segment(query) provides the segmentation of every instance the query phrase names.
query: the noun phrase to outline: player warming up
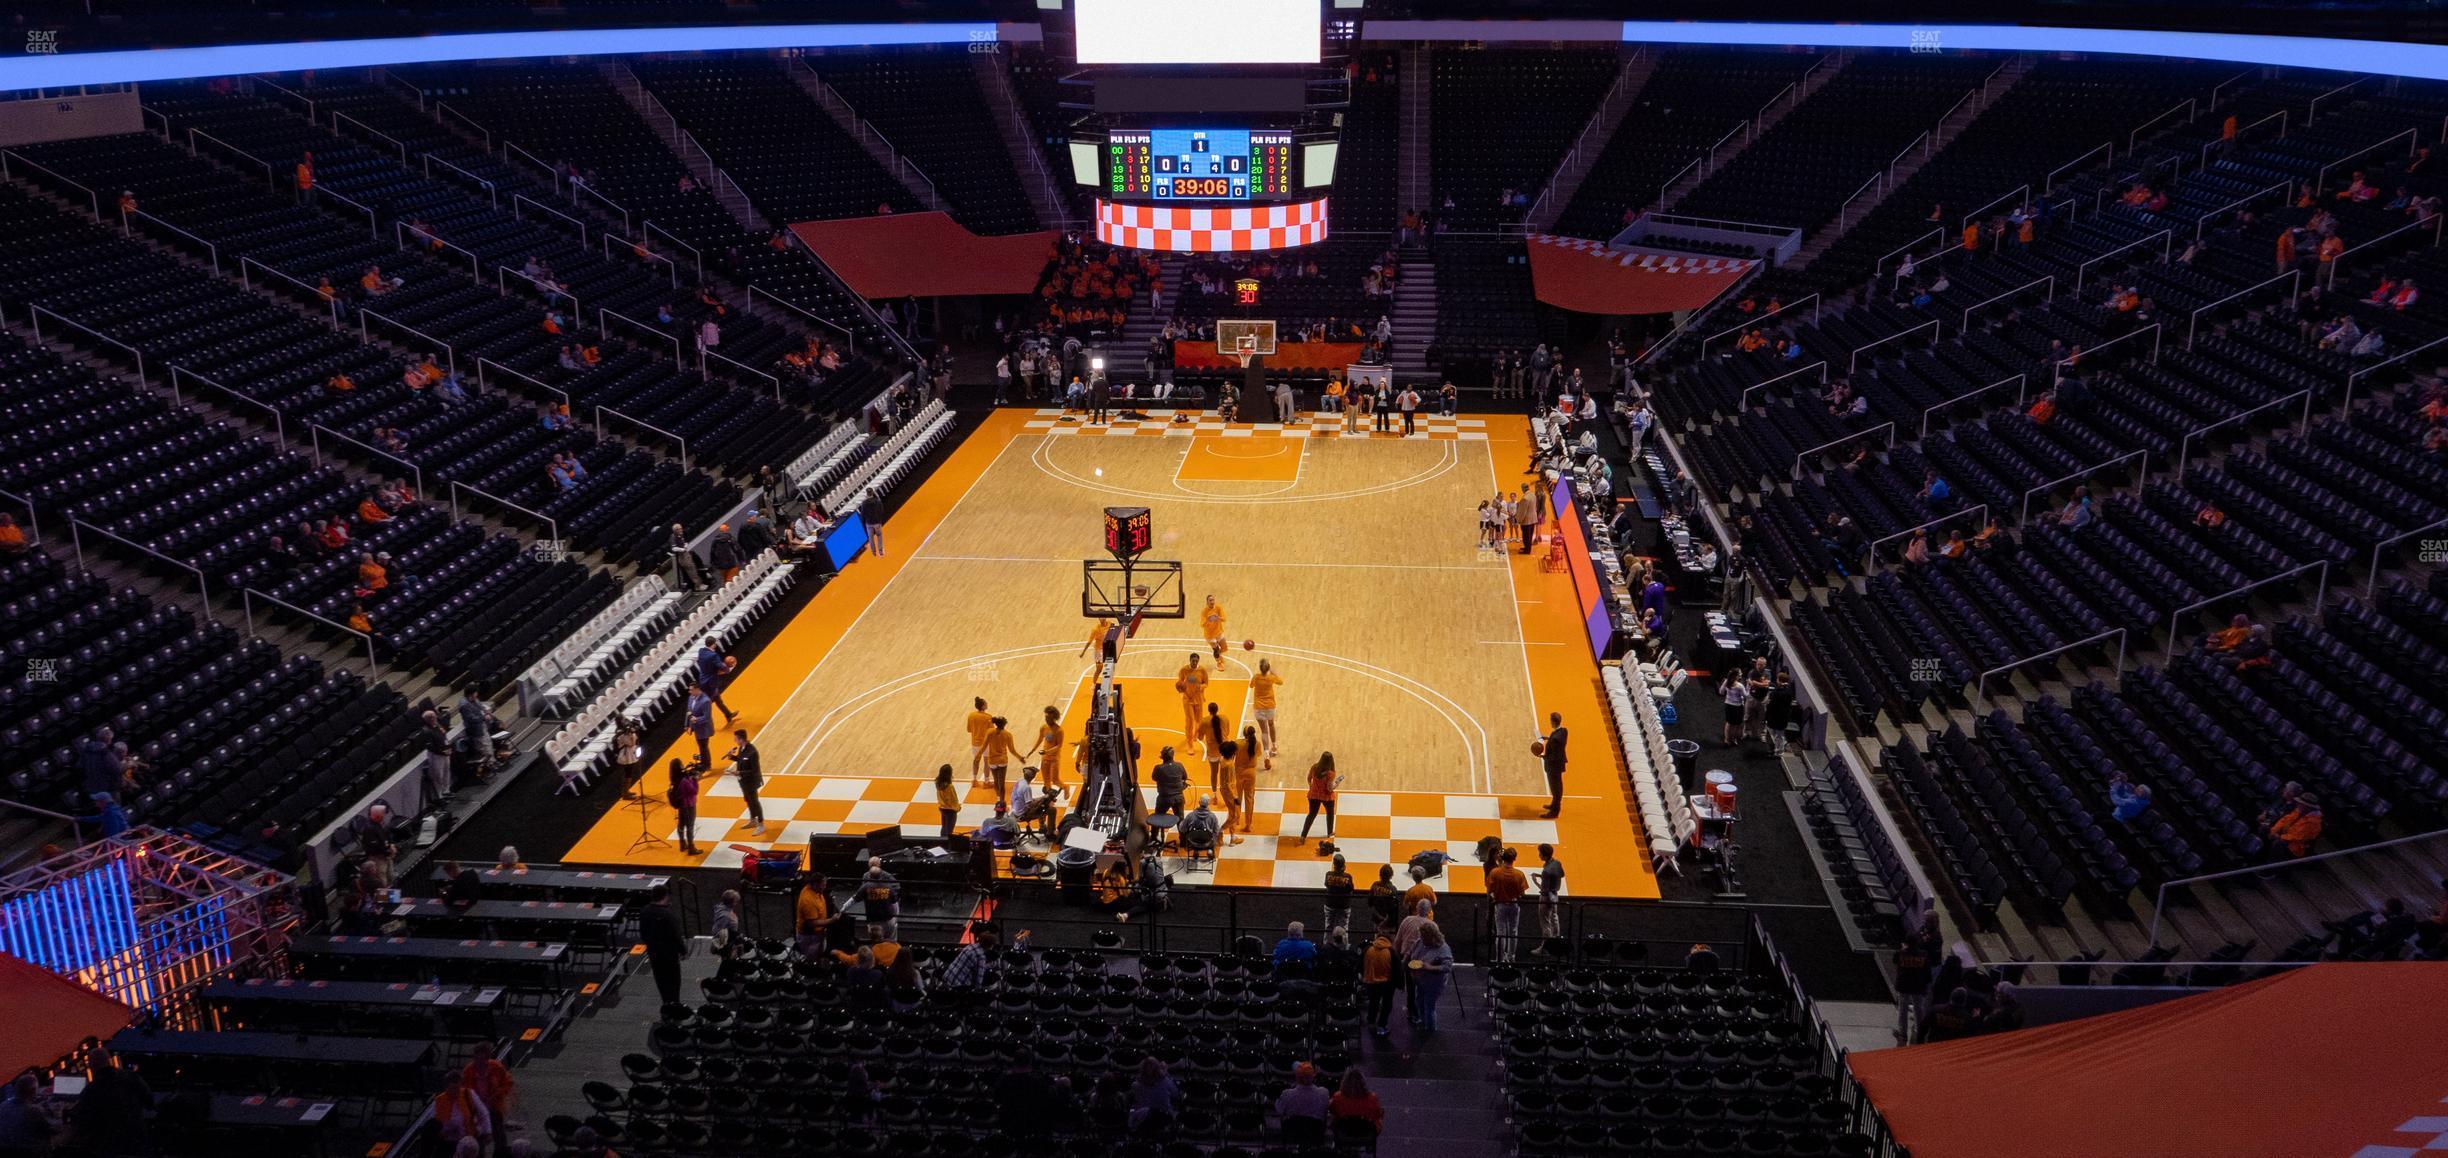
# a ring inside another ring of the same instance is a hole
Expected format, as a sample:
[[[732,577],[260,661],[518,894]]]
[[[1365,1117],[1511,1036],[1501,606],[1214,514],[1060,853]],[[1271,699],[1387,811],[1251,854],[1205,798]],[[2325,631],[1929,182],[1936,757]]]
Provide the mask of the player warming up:
[[[1225,636],[1226,612],[1212,594],[1207,596],[1200,615],[1202,633],[1214,658],[1220,663],[1228,646]]]
[[[1254,718],[1258,734],[1263,740],[1269,768],[1279,749],[1276,727],[1277,690],[1284,682],[1281,676],[1272,670],[1270,660],[1260,659],[1256,673],[1250,679]]]
[[[1204,716],[1209,674],[1201,665],[1200,653],[1189,653],[1187,663],[1177,671],[1175,687],[1182,699],[1184,722],[1182,733],[1186,739],[1195,739]]]
[[[982,698],[973,698],[973,711],[967,715],[965,724],[972,751],[971,788],[980,787],[985,783],[982,772],[987,736],[994,728],[994,718],[987,708],[987,702]]]
[[[1020,756],[1023,762],[1043,751],[1043,758],[1040,766],[1044,789],[1058,799],[1063,793],[1060,774],[1063,759],[1064,735],[1059,710],[1051,705],[1043,709],[1044,723],[1041,727],[1037,741],[1028,752]]]
[[[1095,622],[1080,653],[1083,656],[1094,658],[1098,657],[1105,635],[1113,626],[1113,621],[1108,618],[1099,618]]]

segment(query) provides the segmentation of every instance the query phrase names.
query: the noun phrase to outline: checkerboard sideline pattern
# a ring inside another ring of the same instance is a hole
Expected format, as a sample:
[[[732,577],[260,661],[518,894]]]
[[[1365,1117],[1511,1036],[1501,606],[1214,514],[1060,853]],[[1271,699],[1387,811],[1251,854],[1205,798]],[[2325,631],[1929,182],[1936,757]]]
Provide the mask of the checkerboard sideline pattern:
[[[1097,425],[1085,422],[1085,413],[1041,407],[1023,424],[1026,432],[1054,435],[1097,435],[1114,436],[1339,438],[1344,437],[1401,438],[1399,414],[1392,419],[1390,431],[1374,431],[1364,424],[1346,433],[1341,420],[1320,416],[1305,417],[1290,423],[1225,423],[1212,411],[1178,411],[1167,409],[1139,409],[1146,419],[1118,419]],[[1422,414],[1415,418],[1414,440],[1487,441],[1485,419]],[[1176,415],[1188,415],[1193,421],[1176,422]],[[1116,406],[1116,414],[1131,407]]]
[[[1338,796],[1335,847],[1344,855],[1362,889],[1375,878],[1377,864],[1405,865],[1419,851],[1440,847],[1450,857],[1446,874],[1430,882],[1442,891],[1478,891],[1484,884],[1474,857],[1477,840],[1494,834],[1529,859],[1538,843],[1557,841],[1556,822],[1536,816],[1546,803],[1543,797],[1347,791]],[[737,868],[750,848],[803,848],[809,835],[865,831],[898,823],[935,827],[940,821],[931,780],[794,775],[769,777],[760,795],[767,819],[767,834],[756,838],[745,820],[745,804],[736,781],[726,777],[707,786],[694,829],[707,868]],[[1167,857],[1167,867],[1188,883],[1320,888],[1331,859],[1318,853],[1325,832],[1322,813],[1308,842],[1297,839],[1307,804],[1298,791],[1261,789],[1248,837],[1193,869],[1185,858]],[[992,814],[989,792],[965,789],[958,829],[970,831]],[[660,836],[677,841],[676,817],[665,807],[653,814]],[[1152,805],[1153,789],[1141,789]]]

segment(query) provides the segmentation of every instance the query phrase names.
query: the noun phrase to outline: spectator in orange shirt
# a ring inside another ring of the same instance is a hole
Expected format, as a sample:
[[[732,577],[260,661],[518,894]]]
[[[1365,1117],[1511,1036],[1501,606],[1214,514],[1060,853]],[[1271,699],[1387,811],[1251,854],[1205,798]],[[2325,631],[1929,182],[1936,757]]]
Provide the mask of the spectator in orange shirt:
[[[390,520],[393,516],[382,507],[372,493],[362,499],[357,510],[358,517],[362,520],[371,523],[377,523]]]
[[[372,296],[383,296],[393,288],[380,269],[378,265],[369,265],[361,276],[360,281],[361,290]]]
[[[1981,246],[1981,228],[1978,222],[1968,222],[1961,231],[1961,238],[1962,248],[1968,253],[1977,253]]]
[[[349,535],[345,525],[339,519],[332,519],[314,533],[314,540],[327,550],[336,552],[345,548],[349,543]]]
[[[2222,529],[2228,518],[2219,507],[2211,503],[2204,503],[2197,512],[2194,521],[2197,526],[2205,530],[2214,531]]]
[[[358,571],[358,586],[369,591],[381,591],[388,587],[387,570],[372,553],[361,553]]]
[[[587,366],[591,367],[600,363],[601,359],[600,349],[596,345],[588,344],[581,347],[580,352],[580,359]]]
[[[372,626],[367,613],[361,602],[353,602],[346,621],[349,627],[360,632],[372,633]]]
[[[2332,233],[2322,241],[2317,252],[2317,262],[2324,267],[2330,266],[2344,251],[2346,247],[2342,239]]]
[[[2229,626],[2211,634],[2204,644],[2205,650],[2213,652],[2229,652],[2235,650],[2250,636],[2251,628],[2250,618],[2242,613],[2232,617]]]
[[[2297,257],[2295,237],[2293,230],[2281,230],[2276,240],[2276,260],[2277,272],[2284,273],[2295,264]]]
[[[346,393],[354,391],[356,387],[352,379],[344,373],[336,373],[326,380],[326,389],[333,393]]]
[[[2055,390],[2047,390],[2027,409],[2027,417],[2037,425],[2046,426],[2052,421],[2056,413]]]
[[[0,511],[0,554],[15,556],[24,554],[29,548],[29,543],[23,529],[18,526],[13,514]]]

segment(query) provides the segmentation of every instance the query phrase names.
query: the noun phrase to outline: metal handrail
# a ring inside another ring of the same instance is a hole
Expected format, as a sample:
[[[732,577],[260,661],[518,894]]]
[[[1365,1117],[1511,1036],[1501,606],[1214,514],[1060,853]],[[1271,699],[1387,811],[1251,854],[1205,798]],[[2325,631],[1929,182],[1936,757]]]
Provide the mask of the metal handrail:
[[[2387,549],[2416,536],[2443,529],[2448,527],[2448,516],[2427,524],[2402,532],[2379,541],[2374,546],[2370,570],[2364,590],[2364,596],[2368,599],[2376,589],[2381,569],[2381,558]]]
[[[428,179],[432,179],[431,166],[437,163],[466,177],[488,194],[489,203],[491,208],[498,210],[498,190],[495,183],[455,164],[428,152],[422,155],[423,173]]]
[[[2434,245],[2440,244],[2442,225],[2448,225],[2448,214],[2439,214],[2424,220],[2415,221],[2341,251],[2329,261],[2324,288],[2334,289],[2337,270],[2346,258],[2396,237],[2401,234],[2416,230],[2428,225],[2435,231]]]
[[[2027,489],[2023,494],[2018,512],[2017,526],[2028,524],[2030,500],[2036,495],[2049,492],[2060,486],[2118,466],[2138,457],[2143,461],[2136,477],[2148,478],[2148,450],[2142,449],[2126,453]]]
[[[1665,204],[1667,193],[1688,172],[1695,167],[1703,164],[1713,154],[1714,146],[1712,152],[1696,157],[1668,178],[1660,187],[1656,203],[1660,205]]]
[[[2206,228],[2212,218],[2234,209],[2240,208],[2274,192],[2287,192],[2294,184],[2290,181],[2281,181],[2204,212],[2197,220],[2195,243],[2200,245],[2206,234]]]
[[[2044,299],[2053,304],[2054,290],[2054,275],[2047,275],[1992,296],[1965,308],[1963,314],[1962,330],[1968,331],[1970,317],[1973,312],[1987,305],[2018,295],[2027,290],[2045,283],[2048,289]]]
[[[1883,430],[1887,432],[1887,448],[1892,450],[1897,440],[1896,424],[1890,421],[1852,433],[1797,453],[1793,468],[1794,475],[1799,478],[1804,472],[1804,463],[1813,456],[1857,439],[1876,434]]]
[[[379,216],[372,208],[334,190],[318,185],[315,190],[317,199],[327,199],[347,205],[365,214],[368,219],[370,236],[379,239]]]
[[[676,369],[685,369],[685,359],[684,348],[678,337],[657,327],[600,306],[598,310],[598,336],[608,336],[608,319],[617,318],[633,327],[656,335],[671,341],[674,346]]]
[[[2068,162],[2050,171],[2043,179],[2042,196],[2052,193],[2056,177],[2089,161],[2093,155],[2106,151],[2106,161],[2112,163],[2115,156],[2112,139],[2092,148]]]
[[[1849,356],[1847,374],[1856,372],[1860,355],[1866,350],[1915,334],[1924,329],[1932,330],[1931,346],[1935,346],[1944,335],[1941,320],[1932,319],[1925,322],[1872,341],[1854,349]]]
[[[2051,363],[2053,372],[2052,387],[2063,379],[2064,367],[2074,363],[2081,357],[2096,353],[2145,334],[2152,335],[2153,348],[2151,360],[2155,365],[2160,355],[2162,323],[2154,322],[2148,326],[2134,330],[2103,343],[2089,351],[2077,349],[2067,357]]]
[[[2305,389],[2233,414],[2187,432],[2181,440],[2179,456],[2175,466],[2174,477],[2181,482],[2189,459],[2190,449],[2196,439],[2218,429],[2244,421],[2263,412],[2281,407],[2298,399],[2303,401],[2303,410],[2296,425],[2300,428],[2307,426],[2315,397],[2312,389]]]
[[[1891,259],[1904,254],[1923,242],[1934,238],[1942,241],[1947,235],[1947,230],[1942,226],[1933,226],[1928,234],[1916,236],[1914,239],[1882,256],[1874,263],[1873,274],[1874,281],[1884,273],[1887,262]]]
[[[2171,611],[2169,617],[2169,647],[2173,647],[2182,630],[2183,617],[2213,605],[2278,582],[2291,579],[2308,571],[2318,569],[2320,576],[2313,605],[2316,609],[2325,603],[2325,596],[2331,562],[2327,560],[2318,560],[2241,585],[2228,591],[2180,606]]]
[[[2240,125],[2232,138],[2221,136],[2206,142],[2199,151],[2197,168],[2207,168],[2209,155],[2212,150],[2223,145],[2230,145],[2243,139],[2244,134],[2273,120],[2280,121],[2279,139],[2284,139],[2287,134],[2290,121],[2289,111],[2282,109],[2258,118],[2250,124]]]
[[[2260,69],[2255,68],[2246,70],[2224,80],[2210,90],[2207,103],[2214,108],[2218,106],[2221,94],[2230,85],[2257,75]]]
[[[566,390],[556,387],[488,358],[479,357],[477,363],[477,375],[480,389],[489,389],[489,380],[486,376],[486,367],[492,367],[543,390],[559,396],[564,406],[571,404],[571,396]]]
[[[2341,166],[2356,162],[2402,138],[2408,140],[2408,151],[2410,157],[2419,145],[2419,131],[2414,128],[2407,128],[2361,149],[2355,150],[2342,155],[2321,167],[2316,173],[2314,192],[2316,196],[2326,195],[2326,179],[2331,171]]]
[[[0,490],[0,498],[4,498],[23,506],[27,513],[27,534],[30,542],[39,544],[42,539],[39,526],[39,513],[32,501],[24,496],[5,490]]]
[[[242,590],[242,602],[245,612],[248,633],[251,637],[262,638],[255,628],[251,600],[260,597],[271,603],[350,635],[354,635],[364,641],[369,664],[369,678],[380,678],[381,663],[375,649],[375,641],[372,635],[251,587]]]
[[[1799,86],[1808,76],[1807,69],[1803,76],[1787,84],[1762,105],[1751,120],[1755,136],[1757,123],[1782,100],[1789,94],[1795,93]]]
[[[122,211],[123,221],[129,217],[142,218],[155,223],[204,247],[207,251],[213,271],[217,274],[222,272],[218,249],[217,245],[201,237],[140,209],[131,209]]]
[[[629,249],[631,256],[663,263],[667,266],[668,280],[673,287],[678,287],[677,264],[670,259],[653,252],[642,233],[638,239],[620,238],[606,230],[600,234],[601,251],[607,260],[612,260],[611,244],[617,241]]]
[[[543,171],[549,176],[551,185],[556,195],[562,192],[563,176],[558,167],[547,163],[523,148],[505,139],[502,143],[503,154],[506,162],[515,159],[523,159],[528,163]]]
[[[420,111],[427,111],[426,95],[420,87],[391,73],[387,67],[374,69],[376,78],[382,83],[407,89],[414,98],[416,105]]]
[[[784,401],[781,381],[777,376],[701,346],[699,350],[700,360],[699,373],[705,376],[708,372],[707,364],[709,360],[727,363],[744,372],[766,380],[772,385],[776,401],[780,402]]]
[[[1888,175],[1883,171],[1875,174],[1844,201],[1840,206],[1837,226],[1840,231],[1845,228],[1851,205],[1865,195],[1870,193],[1874,186],[1883,188]]]
[[[1876,539],[1868,543],[1868,552],[1874,556],[1882,545],[1960,519],[1969,514],[1977,513],[1982,516],[1981,521],[1985,523],[1988,508],[1986,504],[1975,504],[1969,507],[1960,508],[1945,515]]]
[[[177,386],[179,376],[183,374],[220,391],[229,397],[259,408],[271,416],[277,440],[282,449],[286,450],[285,419],[282,411],[266,402],[245,394],[211,378],[174,363],[168,366],[169,374],[174,400],[183,401]]]
[[[293,99],[305,106],[306,116],[310,123],[317,121],[317,102],[301,93],[284,86],[261,75],[250,75],[245,80],[251,85],[260,85]]]
[[[448,369],[456,374],[455,350],[450,344],[371,309],[360,307],[356,312],[360,320],[361,340],[370,341],[370,332],[367,325],[368,319],[379,320],[409,334],[416,336],[439,347],[446,355]]]
[[[248,255],[240,255],[238,264],[243,286],[252,290],[250,268],[261,270],[302,289],[313,298],[324,302],[329,311],[333,329],[338,330],[341,326],[337,292],[327,298],[320,289]]]
[[[408,163],[409,151],[406,143],[389,134],[377,129],[358,118],[352,117],[335,109],[331,114],[332,130],[336,136],[340,134],[340,123],[344,120],[355,124],[368,133],[388,141],[394,145],[399,154],[400,163],[404,166]]]
[[[412,252],[406,238],[412,232],[429,246],[436,246],[461,253],[470,259],[471,278],[481,284],[481,258],[473,252],[437,236],[428,229],[414,228],[406,221],[394,220],[396,248]]]
[[[520,193],[514,194],[513,201],[514,216],[523,220],[522,206],[532,206],[550,214],[577,227],[582,246],[586,243],[588,236],[586,222],[553,208],[540,201]]]
[[[2301,270],[2289,270],[2193,310],[2189,316],[2186,349],[2192,349],[2197,338],[2198,320],[2203,313],[2253,293],[2278,282],[2294,278],[2295,284],[2290,291],[2290,303],[2300,295]]]
[[[679,446],[679,458],[684,470],[691,469],[691,460],[685,439],[678,434],[608,407],[594,406],[596,431],[598,438],[604,437],[603,420],[606,415],[623,420],[640,429],[661,435]]]
[[[668,244],[691,253],[695,263],[697,279],[702,284],[704,280],[704,269],[702,253],[698,248],[676,237],[668,231],[663,229],[650,220],[641,222],[642,235],[646,233],[660,234],[663,240]]]
[[[1819,320],[1821,294],[1814,292],[1791,303],[1786,303],[1737,325],[1702,339],[1699,348],[1700,355],[1705,357],[1710,342],[1752,328],[1784,312],[1798,308],[1806,302],[1813,303],[1813,325]]]
[[[1811,365],[1783,373],[1745,388],[1738,400],[1738,412],[1748,411],[1753,392],[1761,390],[1780,381],[1816,370],[1823,385],[1828,381],[1830,374],[1827,361],[1823,359]]]
[[[92,215],[96,221],[102,220],[99,208],[99,197],[97,192],[91,188],[68,178],[47,167],[33,161],[12,149],[0,149],[0,180],[14,179],[9,165],[11,161],[51,177],[60,183],[88,194]]]
[[[2118,653],[2113,670],[2120,685],[2128,642],[2128,633],[2126,628],[2113,628],[2079,640],[1983,671],[1976,682],[1975,699],[1986,699],[1986,680],[1992,676],[2098,643],[2112,636],[2118,639]]]
[[[2340,850],[2284,859],[2275,862],[2163,882],[2157,891],[2148,943],[2153,946],[2159,945],[2160,918],[2166,909],[2166,898],[2170,889],[2250,874],[2264,875],[2277,871],[2362,854],[2370,851],[2441,838],[2448,829],[2389,839]],[[2279,962],[2214,962],[2205,964],[2264,966],[2306,964]],[[2145,962],[2141,964],[2172,964],[2176,963]]]
[[[2345,92],[2350,89],[2374,79],[2374,75],[2367,73],[2312,98],[2307,107],[2307,127],[2316,121],[2318,106],[2322,101]]]
[[[160,135],[167,141],[171,135],[170,121],[168,115],[148,106],[140,106],[140,117],[151,117],[160,119],[161,125]]]
[[[333,428],[317,423],[309,423],[310,446],[315,464],[320,467],[322,463],[322,454],[319,443],[320,437],[327,434],[338,440],[357,447],[370,454],[406,467],[411,474],[416,497],[421,502],[424,497],[421,467],[412,461],[359,440]]]
[[[2385,360],[2354,371],[2348,375],[2340,403],[2340,413],[2349,412],[2351,400],[2357,384],[2363,378],[2384,368],[2405,360],[2417,354],[2448,342],[2448,335],[2422,344]]]
[[[542,513],[458,480],[450,480],[449,485],[452,516],[455,520],[460,516],[459,495],[462,490],[486,499],[502,507],[520,512],[543,523],[550,542],[557,545],[561,542],[555,519]]]
[[[2095,256],[2079,265],[2075,289],[2078,294],[2084,287],[2089,269],[2096,264],[2156,240],[2163,241],[2163,261],[2172,254],[2172,230],[2162,229],[2154,233],[2116,247]]]
[[[1976,222],[1982,215],[2002,202],[2020,197],[2018,208],[2028,209],[2031,197],[2031,186],[2027,183],[1971,211],[1964,216],[1958,226],[1959,230]]]
[[[1927,438],[1929,431],[1930,416],[1938,411],[1986,393],[2008,383],[2018,383],[2016,406],[2021,407],[2028,387],[2027,374],[2019,373],[1942,401],[1925,409],[1921,417],[1919,438]]]
[[[514,269],[505,265],[497,265],[497,291],[507,295],[506,275],[517,276],[540,290],[544,296],[547,309],[551,308],[557,298],[568,300],[574,316],[583,318],[583,305],[575,296],[565,289],[526,274],[523,270]]]
[[[1893,157],[1885,170],[1885,174],[1892,180],[1895,169],[1917,147],[1923,148],[1926,154],[1932,131],[1924,130],[1921,134],[1906,145],[1903,150]]]
[[[280,186],[276,167],[267,161],[199,129],[191,127],[188,131],[190,155],[195,157],[198,152],[197,140],[210,141],[239,156],[262,166],[265,170],[269,185],[276,191]]]
[[[634,224],[630,211],[612,200],[589,183],[574,180],[570,185],[572,203],[576,204],[580,193],[588,194],[605,207],[619,214],[625,230],[634,230]]]
[[[88,570],[82,549],[81,536],[82,531],[90,531],[169,565],[192,573],[197,580],[200,600],[208,616],[219,619],[213,610],[206,573],[197,564],[170,556],[156,549],[134,541],[98,525],[72,515],[68,519],[72,540],[72,545],[80,570]]]
[[[2188,97],[2161,113],[2143,122],[2129,133],[2129,154],[2138,147],[2138,139],[2141,133],[2177,111],[2187,109],[2193,110],[2193,116],[2187,120],[2198,118],[2198,98]]]
[[[432,107],[432,111],[437,121],[447,124],[447,117],[455,116],[468,128],[477,132],[483,140],[486,151],[490,153],[494,146],[491,130],[479,124],[465,114],[448,106],[446,102],[436,101]]]
[[[841,334],[851,350],[856,351],[856,336],[851,330],[787,301],[752,283],[746,290],[746,301],[743,312],[752,317],[756,298],[760,293],[769,300],[800,315],[808,320]]]
[[[127,352],[134,360],[140,384],[149,388],[150,384],[142,352],[135,347],[40,305],[28,304],[30,321],[37,343],[45,341],[41,326],[41,318],[47,314],[60,323],[73,328]]]

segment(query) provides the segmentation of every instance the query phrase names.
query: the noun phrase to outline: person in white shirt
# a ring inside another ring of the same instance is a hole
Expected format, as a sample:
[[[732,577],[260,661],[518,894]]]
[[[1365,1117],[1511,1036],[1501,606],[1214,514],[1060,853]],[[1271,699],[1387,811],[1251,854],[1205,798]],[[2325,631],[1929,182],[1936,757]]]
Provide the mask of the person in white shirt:
[[[1051,801],[1035,784],[1037,769],[1024,767],[1019,780],[1009,791],[1009,813],[1024,830],[1032,820],[1038,819],[1038,812],[1042,807],[1046,820],[1051,818]]]

